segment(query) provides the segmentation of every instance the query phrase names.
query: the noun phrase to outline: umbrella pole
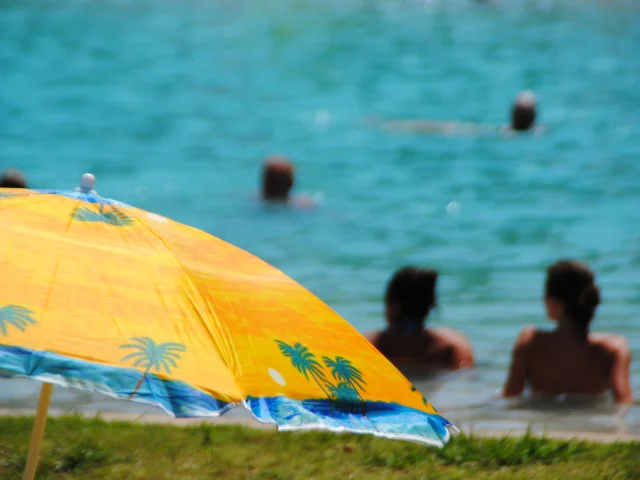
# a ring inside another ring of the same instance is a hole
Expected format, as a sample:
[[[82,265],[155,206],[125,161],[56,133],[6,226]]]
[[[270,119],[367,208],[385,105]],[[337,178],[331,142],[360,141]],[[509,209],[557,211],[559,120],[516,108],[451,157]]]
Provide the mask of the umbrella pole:
[[[51,383],[43,383],[41,389],[38,407],[36,413],[28,455],[24,473],[23,480],[33,480],[35,476],[47,417],[50,400],[52,394],[53,386]]]

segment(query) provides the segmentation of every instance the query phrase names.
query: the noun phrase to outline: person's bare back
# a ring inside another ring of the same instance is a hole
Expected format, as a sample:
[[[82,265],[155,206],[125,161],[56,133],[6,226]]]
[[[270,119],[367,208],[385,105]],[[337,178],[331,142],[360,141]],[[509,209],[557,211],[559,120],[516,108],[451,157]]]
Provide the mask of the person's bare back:
[[[530,343],[531,359],[528,366],[530,386],[535,393],[550,394],[564,393],[571,394],[600,394],[608,391],[612,359],[610,354],[600,346],[589,341],[585,342],[566,341],[556,332],[535,332]]]
[[[573,261],[561,261],[549,267],[545,295],[545,300],[548,318],[557,323],[556,330],[548,332],[536,330],[532,325],[523,329],[514,346],[511,365],[503,393],[505,397],[519,396],[528,384],[533,394],[554,396],[562,394],[575,395],[599,395],[611,391],[617,403],[628,404],[632,402],[632,393],[629,376],[631,353],[624,337],[612,334],[594,334],[587,331],[599,301],[599,290],[595,284],[593,275],[586,266]]]
[[[532,327],[527,327],[521,333],[514,350],[514,360],[505,391],[506,396],[519,395],[527,383],[534,394],[545,395],[574,394],[585,395],[599,395],[611,390],[619,403],[625,403],[630,400],[631,393],[629,388],[628,375],[630,359],[629,349],[624,338],[616,335],[589,335],[588,340],[581,342],[559,331],[548,332],[536,330]]]

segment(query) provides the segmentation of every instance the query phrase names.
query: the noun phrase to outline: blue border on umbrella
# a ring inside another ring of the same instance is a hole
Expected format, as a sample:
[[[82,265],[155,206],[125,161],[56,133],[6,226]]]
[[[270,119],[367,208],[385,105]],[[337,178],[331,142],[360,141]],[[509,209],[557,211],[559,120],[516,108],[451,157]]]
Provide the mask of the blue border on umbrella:
[[[0,377],[26,377],[66,387],[105,394],[115,398],[157,406],[176,418],[191,418],[220,416],[238,404],[220,400],[182,381],[162,378],[154,374],[147,374],[140,385],[141,371],[136,369],[111,366],[67,357],[51,352],[32,350],[20,347],[0,345]],[[450,431],[456,431],[451,423],[439,415],[424,412],[394,403],[366,401],[366,414],[337,405],[325,399],[294,400],[284,396],[268,397],[258,397],[248,396],[242,403],[258,421],[277,425],[280,430],[303,430],[316,429],[340,432],[367,433],[382,437],[408,440],[441,447],[450,439]]]

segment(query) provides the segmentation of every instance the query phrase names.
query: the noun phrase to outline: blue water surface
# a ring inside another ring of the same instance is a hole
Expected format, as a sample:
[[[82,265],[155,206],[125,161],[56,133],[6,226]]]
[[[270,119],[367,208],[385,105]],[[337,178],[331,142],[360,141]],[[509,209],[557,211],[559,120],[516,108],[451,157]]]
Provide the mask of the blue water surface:
[[[479,362],[475,371],[423,386],[439,410],[469,406],[490,396],[503,383],[513,340],[525,323],[547,326],[540,297],[546,264],[565,256],[584,259],[596,270],[604,299],[593,329],[624,334],[640,359],[640,88],[640,5],[630,0],[447,1],[425,0],[189,0],[63,0],[1,0],[0,11],[0,166],[23,169],[34,188],[75,188],[85,170],[95,173],[100,194],[191,224],[255,253],[304,284],[362,331],[382,325],[381,295],[393,269],[412,262],[440,270],[440,308],[432,324],[462,329],[472,341]],[[288,155],[297,163],[298,192],[316,195],[321,207],[311,211],[266,210],[254,201],[261,161],[273,152]],[[538,95],[544,135],[503,137],[496,130],[507,120],[509,104],[520,89],[533,89]],[[375,119],[464,121],[495,127],[495,135],[430,135],[377,128]],[[640,398],[640,362],[635,361],[631,372],[635,396]],[[0,403],[10,404],[22,390],[0,388]],[[640,430],[640,414],[629,418]]]

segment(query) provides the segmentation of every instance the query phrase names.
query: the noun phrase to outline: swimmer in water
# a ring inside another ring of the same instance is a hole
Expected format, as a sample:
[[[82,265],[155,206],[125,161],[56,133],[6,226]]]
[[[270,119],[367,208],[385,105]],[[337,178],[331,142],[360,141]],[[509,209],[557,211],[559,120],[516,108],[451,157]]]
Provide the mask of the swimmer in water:
[[[261,193],[262,199],[266,201],[287,203],[290,199],[290,192],[294,184],[294,169],[293,165],[287,158],[279,156],[268,157],[263,166],[262,175],[262,186]]]
[[[557,325],[553,331],[541,331],[532,326],[525,327],[521,332],[514,346],[509,374],[502,395],[506,397],[516,397],[521,395],[528,384],[534,394],[549,396],[565,394],[586,395],[599,395],[611,391],[618,404],[629,404],[633,401],[629,378],[631,356],[630,349],[624,337],[618,335],[589,333],[589,327],[600,301],[600,292],[595,282],[594,276],[587,266],[572,260],[561,260],[548,267],[544,298],[548,318]]]
[[[525,91],[518,94],[511,110],[511,129],[515,131],[524,131],[531,130],[534,126],[536,118],[536,98],[532,91]]]
[[[26,180],[21,172],[16,169],[10,168],[3,173],[0,177],[0,188],[27,188]]]
[[[301,207],[310,207],[314,205],[310,198],[304,197],[292,196],[291,191],[295,183],[294,172],[294,167],[292,163],[288,158],[281,156],[273,156],[266,159],[263,165],[261,183],[261,199],[266,202],[277,204],[291,204]]]
[[[519,93],[516,97],[511,109],[511,120],[509,126],[503,127],[503,133],[522,132],[530,131],[536,133],[540,133],[544,128],[536,125],[537,113],[537,100],[535,95],[532,91],[528,90]]]
[[[425,323],[430,312],[436,305],[436,285],[438,273],[433,270],[409,266],[397,270],[386,287],[385,301],[387,329],[367,333],[368,340],[398,368],[402,370],[418,368],[429,373],[445,370],[455,370],[472,367],[474,363],[474,356],[470,344],[462,334],[454,330],[443,328],[426,328]]]
[[[499,127],[459,121],[421,120],[380,121],[373,118],[369,120],[388,130],[421,133],[439,134],[449,136],[472,136],[495,133],[497,128],[501,134],[509,134],[530,131],[536,134],[544,132],[544,127],[536,125],[537,111],[537,102],[535,94],[531,91],[522,91],[517,96],[511,109],[511,119],[509,125]]]

